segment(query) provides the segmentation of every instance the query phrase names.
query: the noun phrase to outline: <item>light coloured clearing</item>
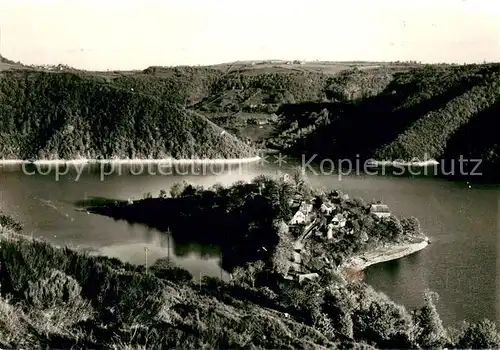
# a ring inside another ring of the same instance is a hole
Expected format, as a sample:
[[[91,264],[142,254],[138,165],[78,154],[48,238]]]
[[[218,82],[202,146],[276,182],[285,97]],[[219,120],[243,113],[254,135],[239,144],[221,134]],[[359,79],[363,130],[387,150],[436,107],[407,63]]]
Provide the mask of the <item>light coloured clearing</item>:
[[[412,161],[408,162],[400,161],[387,161],[371,160],[367,162],[367,165],[378,166],[416,166],[423,167],[431,165],[435,165],[439,164],[439,162],[433,159],[428,159],[430,160],[420,161]]]
[[[79,159],[67,160],[63,159],[47,160],[37,160],[32,162],[25,160],[0,160],[0,164],[29,164],[29,163],[42,165],[63,164],[173,164],[234,164],[249,163],[259,161],[262,157],[256,156],[248,158],[216,159],[143,159],[107,159],[103,160],[91,159]]]

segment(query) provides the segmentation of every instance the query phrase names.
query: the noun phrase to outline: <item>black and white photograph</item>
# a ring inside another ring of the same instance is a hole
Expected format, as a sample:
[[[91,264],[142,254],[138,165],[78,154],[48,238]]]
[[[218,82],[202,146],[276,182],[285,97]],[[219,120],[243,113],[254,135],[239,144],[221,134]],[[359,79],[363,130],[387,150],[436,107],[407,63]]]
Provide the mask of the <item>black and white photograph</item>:
[[[0,349],[110,349],[115,350],[202,349],[500,349],[500,2],[489,0],[253,0],[0,0]]]

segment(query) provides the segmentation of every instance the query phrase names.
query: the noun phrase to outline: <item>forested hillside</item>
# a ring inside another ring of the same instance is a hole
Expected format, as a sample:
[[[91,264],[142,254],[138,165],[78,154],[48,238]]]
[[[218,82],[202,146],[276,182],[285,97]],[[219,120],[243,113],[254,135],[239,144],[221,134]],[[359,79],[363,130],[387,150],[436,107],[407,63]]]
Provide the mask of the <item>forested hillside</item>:
[[[0,277],[0,348],[27,348],[194,349],[418,349],[497,349],[500,345],[500,334],[495,323],[486,320],[473,324],[464,324],[456,329],[444,327],[436,308],[437,295],[427,292],[420,307],[410,310],[396,303],[364,283],[349,283],[339,271],[327,270],[319,279],[301,282],[282,279],[275,263],[258,260],[234,271],[232,281],[225,282],[217,278],[205,277],[198,281],[187,271],[173,265],[168,258],[160,259],[148,266],[125,264],[116,259],[86,254],[66,248],[57,248],[45,242],[21,235],[19,224],[0,213],[0,263],[2,270]],[[275,233],[283,239],[289,235],[286,224],[278,221]],[[283,259],[275,248],[272,261]],[[193,196],[192,190],[182,192],[181,196]],[[232,200],[230,187],[225,198]]]
[[[496,103],[485,109],[479,113],[468,123],[463,125],[451,138],[442,157],[443,161],[448,161],[447,168],[450,173],[453,169],[450,160],[459,159],[461,155],[464,160],[464,164],[465,174],[456,174],[462,177],[468,177],[476,179],[480,176],[487,181],[500,182],[500,101]],[[455,168],[459,168],[459,164],[455,163]],[[475,169],[477,163],[478,169]]]
[[[494,146],[498,137],[490,131],[496,127],[492,111],[500,99],[500,64],[483,65],[445,66],[428,66],[394,74],[390,81],[383,87],[388,80],[372,78],[370,85],[382,92],[370,96],[347,96],[337,99],[338,102],[293,104],[282,105],[279,113],[282,115],[278,133],[271,141],[274,146],[285,149],[292,153],[318,154],[323,157],[344,158],[352,158],[358,155],[365,158],[373,157],[382,160],[410,160],[414,157],[422,159],[426,156],[436,159],[467,152],[474,147],[476,154],[489,152],[491,160],[495,159],[496,150],[483,148],[485,142],[478,137],[483,132],[488,134],[489,148]],[[373,72],[357,72],[369,81]],[[349,84],[346,84],[342,93],[347,93]],[[455,141],[459,136],[462,141]]]
[[[203,157],[214,158],[233,158],[253,156],[253,150],[237,139],[201,116],[184,111],[183,106],[161,98],[124,88],[108,83],[105,79],[89,75],[63,72],[51,72],[19,71],[4,71],[0,77],[0,157],[8,159],[61,159],[84,158],[155,158],[172,157],[178,159]]]
[[[500,64],[450,65],[383,64],[367,69],[350,68],[345,65],[335,71],[322,70],[313,65],[286,65],[261,67],[251,64],[204,67],[151,67],[137,72],[84,72],[76,71],[48,72],[21,70],[3,72],[0,79],[0,155],[6,158],[144,157],[234,157],[252,152],[244,143],[251,138],[257,144],[279,149],[294,155],[304,154],[332,158],[374,158],[382,160],[425,158],[447,159],[469,153],[485,158],[486,170],[492,170],[497,165],[496,134],[489,132],[497,127],[492,113],[500,98]],[[237,134],[243,143],[208,122],[204,116]],[[264,131],[255,120],[262,120],[266,125]],[[186,116],[185,108],[199,112]],[[488,132],[487,141],[477,136]],[[205,149],[202,144],[211,146]]]

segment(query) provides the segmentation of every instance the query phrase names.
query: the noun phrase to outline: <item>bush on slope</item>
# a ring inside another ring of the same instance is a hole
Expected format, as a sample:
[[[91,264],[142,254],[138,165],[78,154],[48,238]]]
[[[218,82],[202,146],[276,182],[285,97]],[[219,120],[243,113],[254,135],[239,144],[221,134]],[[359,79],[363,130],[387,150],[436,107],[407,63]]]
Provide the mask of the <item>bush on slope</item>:
[[[282,107],[283,116],[280,133],[272,140],[274,145],[288,149],[293,153],[309,153],[331,158],[352,158],[359,154],[362,158],[376,157],[384,159],[408,159],[414,157],[422,157],[423,152],[434,158],[440,156],[453,134],[478,113],[493,104],[498,98],[498,79],[500,75],[499,65],[439,66],[428,66],[396,74],[384,91],[377,96],[341,103],[290,105]]]

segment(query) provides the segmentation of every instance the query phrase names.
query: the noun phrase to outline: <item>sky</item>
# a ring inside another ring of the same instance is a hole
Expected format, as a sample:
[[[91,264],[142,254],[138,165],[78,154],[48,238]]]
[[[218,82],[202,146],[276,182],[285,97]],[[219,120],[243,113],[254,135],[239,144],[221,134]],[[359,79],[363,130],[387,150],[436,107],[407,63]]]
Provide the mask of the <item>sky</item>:
[[[428,63],[439,62],[464,62],[500,61],[500,2],[496,0],[316,0],[116,0],[0,0],[0,55],[27,64],[67,64],[76,68],[96,70],[119,69],[142,69],[152,65],[201,65],[243,60],[286,59],[343,61],[350,60],[381,61],[414,60]]]

